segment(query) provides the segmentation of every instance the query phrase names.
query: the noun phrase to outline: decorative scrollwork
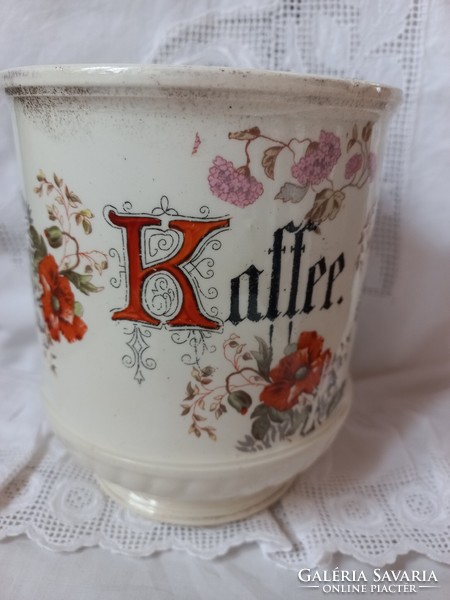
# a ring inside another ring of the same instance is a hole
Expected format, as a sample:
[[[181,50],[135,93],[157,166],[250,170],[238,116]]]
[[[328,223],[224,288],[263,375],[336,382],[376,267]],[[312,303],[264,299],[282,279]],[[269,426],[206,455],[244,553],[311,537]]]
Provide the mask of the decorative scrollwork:
[[[111,258],[117,258],[119,265],[119,277],[110,277],[110,284],[115,288],[120,288],[122,284],[122,280],[126,272],[124,262],[123,264],[122,258],[123,258],[119,252],[116,248],[111,248],[108,253]]]
[[[199,287],[199,289],[200,295],[209,300],[212,300],[218,297],[218,291],[216,287],[210,286],[206,291]],[[209,312],[211,312],[211,308],[210,307]]]
[[[213,239],[208,240],[205,245],[204,248],[205,249],[209,247],[211,248],[211,250],[217,251],[221,249],[222,245],[221,241],[215,238],[211,238]]]
[[[147,328],[139,324],[134,323],[130,331],[125,332],[129,338],[126,344],[130,349],[132,354],[125,354],[122,358],[122,363],[128,368],[134,368],[135,370],[134,378],[140,385],[145,379],[143,373],[143,369],[152,370],[156,368],[156,361],[145,354],[150,347],[148,341],[151,336],[151,331]]]
[[[141,230],[139,246],[141,265],[143,269],[157,265],[152,274],[150,268],[142,282],[140,299],[144,310],[151,316],[157,319],[158,327],[164,328],[179,311],[182,303],[183,293],[180,283],[171,273],[169,269],[164,269],[164,261],[176,256],[183,243],[183,234],[170,226],[172,216],[198,221],[209,218],[210,210],[207,206],[201,206],[198,210],[200,217],[187,217],[171,207],[167,196],[162,195],[158,206],[154,207],[149,214],[161,217],[159,226],[146,226]],[[213,279],[215,263],[213,257],[203,254],[218,251],[222,246],[221,242],[212,236],[201,240],[196,249],[194,256],[180,267],[190,278],[197,300],[205,312],[217,318],[220,310],[215,306],[204,310],[201,300],[205,299],[208,305],[219,296],[217,288],[212,285],[205,286],[205,281]],[[122,357],[123,364],[128,368],[134,370],[134,379],[140,383],[145,380],[144,371],[156,369],[156,361],[149,356],[149,341],[152,325],[146,325],[141,322],[130,323],[130,329],[126,331],[127,345],[130,351]],[[185,344],[186,350],[181,359],[185,365],[198,365],[201,358],[206,354],[215,352],[216,348],[210,341],[212,332],[206,330],[185,328],[171,333],[171,340],[178,345]],[[126,284],[127,271],[126,264],[126,256],[122,256],[114,247],[108,254],[118,262],[118,274],[110,280],[112,286],[118,288]],[[123,203],[123,212],[130,213],[133,208],[131,202],[127,201]]]
[[[206,291],[199,283],[199,279],[211,279],[214,275],[215,260],[211,257],[200,258],[208,247],[212,250],[217,251],[223,246],[219,240],[212,238],[206,242],[202,249],[202,252],[189,263],[189,274],[197,284],[197,288],[201,296],[208,300],[212,300],[218,297],[218,289],[211,285]],[[217,308],[213,307],[208,310],[212,316],[216,316],[218,312]]]
[[[214,276],[214,272],[213,268],[215,264],[215,262],[211,257],[207,257],[202,259],[195,262],[191,262],[190,264],[192,268],[190,272],[191,274],[194,269],[199,273],[197,274],[203,279],[209,279]]]
[[[148,280],[144,288],[144,295],[149,313],[154,316],[163,321],[172,317],[176,314],[180,306],[181,300],[181,291],[179,285],[171,275],[163,272],[155,275]]]
[[[160,206],[156,207],[152,210],[152,214],[159,216],[162,215],[178,216],[179,214],[177,211],[169,206],[169,201],[167,196],[163,195],[160,200]]]
[[[181,359],[184,364],[189,365],[199,365],[200,358],[206,353],[212,353],[216,351],[216,346],[207,342],[211,339],[212,332],[196,329],[194,330],[187,330],[174,332],[171,337],[172,341],[178,345],[187,344],[191,350],[182,355]]]
[[[154,262],[156,260],[160,261],[174,254],[179,245],[181,240],[179,232],[172,230],[152,227],[144,230],[143,257],[143,264],[147,266]]]

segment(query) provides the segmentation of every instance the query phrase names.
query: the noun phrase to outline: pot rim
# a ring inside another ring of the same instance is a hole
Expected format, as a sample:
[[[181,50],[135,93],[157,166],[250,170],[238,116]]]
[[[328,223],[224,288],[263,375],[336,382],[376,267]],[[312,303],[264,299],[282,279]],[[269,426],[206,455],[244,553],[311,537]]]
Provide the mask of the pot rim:
[[[176,90],[191,92],[213,90],[216,94],[222,92],[252,92],[275,95],[282,101],[284,96],[313,96],[319,99],[347,98],[353,103],[358,100],[363,108],[366,102],[392,107],[396,106],[402,99],[401,89],[381,84],[355,79],[344,79],[311,75],[302,75],[290,72],[263,70],[246,70],[227,67],[162,65],[150,64],[64,64],[53,65],[24,66],[0,71],[0,87],[5,89],[7,94],[13,96],[46,95],[65,95],[108,94],[108,89],[113,90],[127,88],[151,94],[152,89],[161,91]]]

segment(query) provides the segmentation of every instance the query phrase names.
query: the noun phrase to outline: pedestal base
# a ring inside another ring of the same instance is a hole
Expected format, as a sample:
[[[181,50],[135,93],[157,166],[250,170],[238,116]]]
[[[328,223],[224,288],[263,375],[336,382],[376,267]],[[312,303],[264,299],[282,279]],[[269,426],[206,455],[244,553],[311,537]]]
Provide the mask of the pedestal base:
[[[220,462],[195,461],[188,455],[185,462],[157,462],[148,460],[148,456],[134,457],[118,454],[89,440],[84,439],[65,426],[48,406],[48,414],[55,431],[78,459],[94,472],[102,489],[115,500],[150,519],[177,524],[194,525],[216,525],[244,518],[270,506],[282,496],[296,476],[311,466],[329,447],[344,422],[350,406],[352,384],[348,382],[338,406],[324,423],[305,438],[298,436],[278,448],[257,453],[242,455]],[[163,456],[164,449],[160,449],[158,459]]]
[[[292,479],[278,486],[267,488],[257,493],[252,495],[224,500],[188,502],[184,501],[174,501],[134,492],[119,485],[97,478],[98,483],[105,493],[118,502],[150,519],[176,524],[202,526],[217,525],[247,517],[268,507],[277,501],[288,489],[292,483]]]

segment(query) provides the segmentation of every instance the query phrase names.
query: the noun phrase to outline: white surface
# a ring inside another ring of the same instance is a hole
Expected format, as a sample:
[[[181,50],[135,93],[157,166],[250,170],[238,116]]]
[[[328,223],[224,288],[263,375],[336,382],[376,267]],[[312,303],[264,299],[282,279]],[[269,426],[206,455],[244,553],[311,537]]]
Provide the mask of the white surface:
[[[13,104],[26,203],[35,242],[36,293],[40,298],[46,355],[42,392],[52,429],[103,482],[103,489],[166,522],[209,526],[240,519],[272,504],[278,488],[311,465],[332,442],[348,414],[352,387],[348,380],[349,348],[366,265],[368,232],[374,220],[375,192],[370,164],[380,163],[387,122],[402,95],[397,90],[349,81],[230,69],[135,67],[119,67],[117,87],[114,82],[115,67],[69,67],[14,70],[5,75]],[[246,300],[268,317],[255,319],[235,312],[233,286],[250,267],[260,270],[258,300],[240,284],[241,312]],[[307,376],[272,397],[272,390],[280,388],[274,373],[299,360]],[[315,165],[306,154],[314,139],[325,167],[301,179],[302,163]],[[303,254],[295,277],[295,258],[275,258],[278,235],[283,234],[283,245]],[[279,200],[280,191],[290,186],[304,194],[301,203]],[[274,174],[262,167],[272,144],[279,154]],[[242,412],[229,405],[237,394],[244,394],[253,409]],[[269,357],[271,377],[258,365],[258,343]],[[331,194],[337,204],[335,213],[320,210],[323,194]],[[318,262],[328,274],[315,283],[313,296],[310,281]],[[147,221],[142,239],[132,234],[131,222]],[[184,255],[182,268],[163,266],[163,261]],[[97,293],[83,294],[80,278],[87,277]],[[249,180],[236,170],[248,156]],[[361,159],[355,173],[346,173],[353,158]],[[83,309],[83,319],[72,314],[75,300]],[[351,136],[361,155],[346,151]],[[59,245],[45,239],[50,231],[58,232]],[[283,315],[295,298],[296,317]],[[36,90],[36,84],[57,85],[55,91]],[[49,308],[58,296],[60,320]],[[251,140],[233,140],[243,134],[250,126]],[[196,137],[202,140],[194,156],[191,149]],[[307,214],[321,229],[313,233]],[[262,436],[253,433],[258,424],[266,428]],[[302,232],[288,232],[302,223]],[[75,92],[68,95],[66,85],[74,86]],[[104,96],[96,97],[97,84]]]
[[[422,554],[449,562],[449,470],[450,374],[449,268],[450,246],[447,183],[450,161],[449,3],[445,0],[384,2],[325,0],[301,3],[302,21],[281,20],[288,7],[260,8],[265,17],[247,26],[256,13],[240,7],[240,21],[222,17],[196,17],[172,30],[163,44],[161,34],[180,12],[154,20],[151,12],[164,9],[163,3],[134,3],[134,11],[142,9],[138,17],[118,2],[80,2],[64,6],[49,1],[4,1],[0,35],[2,67],[38,62],[137,62],[155,57],[180,62],[183,53],[192,62],[237,62],[245,66],[263,66],[269,45],[275,40],[289,49],[276,65],[273,52],[268,65],[312,69],[340,75],[350,72],[351,58],[359,58],[355,72],[386,75],[388,82],[412,81],[407,113],[398,138],[391,138],[392,178],[385,181],[369,284],[370,291],[361,307],[355,370],[366,379],[358,388],[354,409],[343,436],[294,497],[287,498],[285,504],[296,515],[305,516],[305,493],[320,528],[309,527],[312,521],[286,526],[280,504],[275,515],[285,530],[269,529],[274,515],[264,514],[266,538],[289,545],[289,540],[301,540],[295,552],[274,554],[270,557],[295,567],[304,561],[313,564],[336,549],[382,565],[413,548]],[[0,544],[2,581],[6,576],[14,600],[51,596],[78,597],[74,584],[90,589],[93,598],[117,592],[104,586],[150,585],[148,573],[162,561],[183,563],[173,570],[187,574],[183,591],[193,588],[198,596],[205,580],[216,594],[234,589],[253,598],[261,588],[258,577],[246,573],[271,573],[266,597],[273,597],[286,584],[284,597],[299,597],[299,590],[290,591],[291,579],[254,549],[233,550],[231,556],[206,564],[182,554],[168,553],[139,561],[95,548],[69,554],[49,554],[28,540],[14,539]],[[1,469],[5,484],[19,471],[26,476],[53,446],[37,436],[39,412],[32,400],[37,357],[31,325],[33,314],[23,252],[23,225],[19,216],[17,182],[6,114],[2,114],[0,156],[2,226],[0,230],[2,287],[0,332],[1,364],[8,377],[3,379],[2,404],[6,412],[0,425]],[[445,582],[446,592],[423,592],[419,598],[448,598],[448,569],[431,562]],[[374,29],[359,54],[354,50],[362,40],[357,36],[359,19]],[[45,518],[39,529],[32,517],[28,535],[45,544]],[[367,505],[380,509],[386,528],[367,518]],[[245,521],[244,537],[266,541],[264,536]],[[326,26],[340,35],[338,48],[329,44]],[[99,543],[95,537],[77,538],[80,545]],[[417,559],[409,555],[399,562],[411,568]],[[235,561],[235,577],[227,569],[228,560]],[[209,38],[206,44],[194,44],[199,35]],[[22,411],[23,425],[11,427]],[[206,2],[198,2],[194,10],[204,11]],[[57,566],[53,581],[48,574],[50,567]],[[242,3],[224,3],[230,11]],[[164,597],[168,577],[157,596]],[[44,510],[48,510],[48,497],[43,493]],[[349,518],[343,527],[342,508]],[[385,7],[384,19],[375,13]],[[169,589],[174,598],[181,592]]]

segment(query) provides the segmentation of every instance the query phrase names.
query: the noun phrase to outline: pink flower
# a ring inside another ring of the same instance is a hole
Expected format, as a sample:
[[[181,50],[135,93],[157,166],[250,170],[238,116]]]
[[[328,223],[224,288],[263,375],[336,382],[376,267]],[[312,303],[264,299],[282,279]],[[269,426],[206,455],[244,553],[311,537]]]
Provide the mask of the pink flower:
[[[345,170],[345,178],[350,179],[359,171],[362,165],[363,157],[362,159],[362,154],[358,153],[351,156],[346,165]]]
[[[336,164],[341,155],[340,142],[339,138],[330,132],[326,132],[322,130],[319,137],[319,142],[311,142],[304,156],[299,161],[292,166],[291,171],[294,178],[303,186],[310,184],[314,185],[318,184],[329,175]]]
[[[372,180],[374,177],[376,172],[377,166],[377,161],[376,156],[374,153],[370,152],[368,156],[368,168],[369,178]]]
[[[325,178],[326,178],[331,170],[325,160],[322,154],[318,151],[314,151],[307,155],[306,155],[300,159],[298,163],[294,163],[291,169],[292,176],[297,179],[299,183],[303,186],[310,184],[318,184]]]
[[[242,208],[255,202],[262,194],[264,190],[263,185],[248,173],[245,172],[245,167],[240,170],[236,169],[231,161],[226,160],[220,156],[216,156],[209,170],[208,182],[212,193],[222,200]]]
[[[341,155],[340,142],[339,138],[331,132],[326,132],[322,130],[319,137],[319,151],[322,152],[330,168],[330,172],[337,163]]]

